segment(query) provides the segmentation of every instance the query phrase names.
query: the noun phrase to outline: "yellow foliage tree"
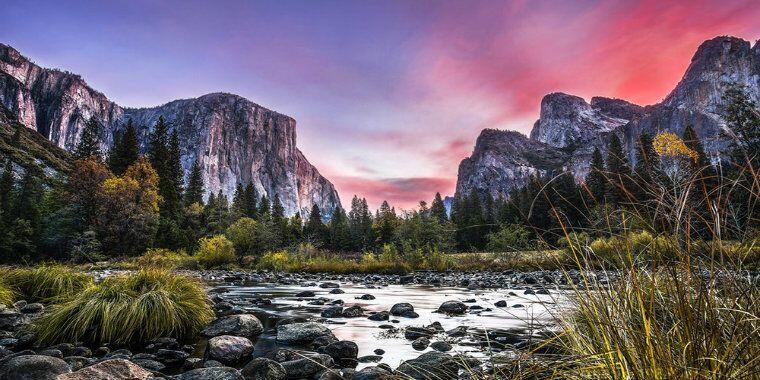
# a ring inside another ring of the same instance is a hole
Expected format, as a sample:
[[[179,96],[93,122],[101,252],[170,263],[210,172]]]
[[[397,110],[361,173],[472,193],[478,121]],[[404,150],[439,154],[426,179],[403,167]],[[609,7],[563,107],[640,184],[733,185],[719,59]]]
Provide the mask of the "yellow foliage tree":
[[[699,159],[698,153],[689,148],[678,136],[673,133],[667,132],[663,132],[657,134],[653,142],[653,147],[656,153],[661,157],[680,158],[687,158],[695,162]]]

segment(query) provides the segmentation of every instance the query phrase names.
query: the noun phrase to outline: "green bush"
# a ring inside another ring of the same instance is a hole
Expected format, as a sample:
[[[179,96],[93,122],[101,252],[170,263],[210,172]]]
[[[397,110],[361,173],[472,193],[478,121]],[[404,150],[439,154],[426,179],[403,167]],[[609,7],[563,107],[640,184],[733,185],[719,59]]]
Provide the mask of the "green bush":
[[[242,256],[259,253],[259,242],[261,231],[260,223],[251,218],[243,217],[234,222],[225,232],[225,237],[231,241],[234,246],[237,253]]]
[[[284,271],[289,269],[292,264],[292,260],[291,256],[288,252],[283,250],[284,251],[273,252],[269,252],[263,255],[259,260],[257,267],[264,270]]]
[[[488,235],[488,239],[487,250],[494,252],[506,252],[527,250],[532,248],[530,238],[530,233],[524,226],[516,224],[508,224],[501,227],[499,231]]]
[[[224,235],[216,235],[209,238],[202,238],[199,242],[199,248],[194,257],[198,262],[199,265],[205,268],[212,268],[236,263],[235,249],[232,242],[230,242]]]
[[[181,268],[190,268],[194,267],[194,259],[187,255],[183,250],[177,251],[161,248],[154,248],[148,250],[146,253],[136,259],[136,262],[139,268],[164,268],[168,269]]]
[[[76,342],[82,341],[94,345],[109,342],[115,344],[134,345],[165,336],[181,338],[193,335],[206,325],[214,316],[202,284],[194,278],[172,274],[163,270],[150,269],[135,273],[110,277],[98,284],[92,284],[69,300],[51,307],[49,312],[36,321],[34,329],[41,343]]]
[[[93,277],[74,268],[62,265],[41,265],[33,268],[18,268],[9,270],[5,283],[20,296],[28,302],[51,301],[58,299],[64,299],[73,295],[90,285],[93,281]]]

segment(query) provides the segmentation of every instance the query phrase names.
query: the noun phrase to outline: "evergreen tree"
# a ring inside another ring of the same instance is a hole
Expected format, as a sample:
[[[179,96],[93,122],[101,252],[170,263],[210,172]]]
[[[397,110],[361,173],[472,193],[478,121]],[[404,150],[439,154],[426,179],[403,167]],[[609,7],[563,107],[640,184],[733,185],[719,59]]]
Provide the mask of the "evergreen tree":
[[[318,206],[314,204],[309,215],[309,217],[303,230],[304,236],[316,245],[321,245],[325,243],[326,239],[326,228],[322,220],[321,212]]]
[[[204,187],[201,170],[198,160],[196,160],[191,168],[188,179],[187,189],[185,193],[185,205],[187,206],[191,205],[195,203],[203,204]]]
[[[436,192],[434,199],[431,206],[430,211],[431,215],[440,223],[445,223],[448,219],[448,218],[445,206],[440,193]]]
[[[181,164],[181,152],[179,144],[178,131],[174,128],[169,139],[167,170],[166,174],[168,178],[166,182],[169,187],[163,196],[164,198],[164,203],[163,207],[167,213],[164,214],[176,219],[179,217],[182,204],[181,205],[183,190],[183,170]]]
[[[655,186],[662,180],[661,174],[659,171],[659,157],[654,150],[652,137],[646,133],[642,133],[637,140],[637,161],[634,178],[634,186],[633,193],[638,203],[650,201],[654,199]]]
[[[376,227],[375,226],[378,245],[382,247],[385,244],[391,243],[396,226],[398,222],[398,218],[393,207],[392,209],[387,201],[383,201],[379,210],[375,221]]]
[[[251,217],[249,218],[257,219],[258,215],[257,205],[258,197],[255,189],[252,183],[250,183],[245,187],[246,211],[246,216]]]
[[[592,200],[597,204],[603,204],[606,197],[606,187],[605,168],[603,159],[601,153],[598,148],[595,148],[593,153],[589,172],[585,180],[586,189]]]
[[[260,217],[265,218],[269,217],[270,215],[270,208],[271,206],[269,201],[266,195],[262,195],[261,199],[258,206],[258,213]]]
[[[272,230],[277,247],[280,248],[287,244],[288,234],[288,221],[285,217],[285,211],[278,194],[275,194],[272,204],[271,218]]]
[[[695,233],[704,238],[709,238],[713,236],[713,226],[712,205],[714,197],[713,190],[718,186],[717,175],[711,163],[706,154],[702,143],[691,125],[688,125],[685,129],[683,136],[683,141],[688,148],[697,153],[696,160],[691,160],[691,171],[694,177],[693,188],[689,195],[689,200],[692,219],[692,229]]]
[[[745,87],[737,85],[733,85],[728,89],[724,95],[724,99],[728,105],[726,111],[724,118],[731,133],[730,137],[732,141],[731,150],[731,157],[738,171],[742,167],[749,167],[751,166],[757,170],[760,159],[760,111],[755,103],[748,94]]]
[[[351,240],[350,229],[347,216],[343,208],[337,207],[333,212],[329,225],[329,246],[332,250],[339,251],[345,251],[350,249],[352,241]]]
[[[616,134],[612,134],[608,150],[607,162],[608,180],[608,196],[611,204],[618,205],[627,201],[628,195],[631,190],[630,182],[631,174],[631,170],[626,157],[623,151],[622,143]]]
[[[354,195],[351,204],[351,209],[348,215],[348,220],[352,244],[351,245],[353,250],[358,251],[363,251],[369,249],[374,239],[372,235],[372,216],[369,210],[366,199],[361,199]]]
[[[286,245],[290,246],[295,245],[302,240],[303,236],[303,222],[301,218],[300,213],[297,212],[292,216],[288,222],[288,232],[286,236]]]
[[[114,135],[114,144],[109,154],[108,163],[109,167],[114,174],[121,175],[126,171],[128,167],[135,163],[139,157],[139,151],[137,133],[134,127],[131,119],[129,119],[125,131],[122,133]]]
[[[80,139],[73,153],[74,157],[79,160],[83,160],[91,157],[95,157],[99,160],[102,160],[102,157],[100,147],[100,123],[93,117],[86,122],[81,134]]]
[[[232,220],[234,221],[242,217],[246,217],[247,215],[245,193],[245,191],[241,183],[238,183],[235,192],[233,196],[231,215]]]

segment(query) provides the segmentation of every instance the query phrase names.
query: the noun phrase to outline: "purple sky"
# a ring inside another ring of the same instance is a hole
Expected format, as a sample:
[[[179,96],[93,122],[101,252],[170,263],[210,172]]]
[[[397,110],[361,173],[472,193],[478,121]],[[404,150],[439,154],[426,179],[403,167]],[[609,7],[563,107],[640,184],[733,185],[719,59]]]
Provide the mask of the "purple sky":
[[[589,98],[595,95],[625,98],[644,105],[659,102],[678,81],[700,41],[729,33],[752,41],[760,36],[760,5],[755,1],[572,1],[259,1],[58,1],[4,0],[0,14],[0,41],[8,43],[42,66],[62,68],[82,75],[89,84],[123,106],[149,106],[219,91],[240,94],[266,107],[291,116],[298,120],[298,144],[312,163],[337,186],[344,203],[355,193],[367,197],[374,208],[384,199],[406,209],[439,191],[446,196],[454,191],[458,162],[470,153],[481,128],[515,129],[527,134],[537,116],[542,95],[558,90]]]

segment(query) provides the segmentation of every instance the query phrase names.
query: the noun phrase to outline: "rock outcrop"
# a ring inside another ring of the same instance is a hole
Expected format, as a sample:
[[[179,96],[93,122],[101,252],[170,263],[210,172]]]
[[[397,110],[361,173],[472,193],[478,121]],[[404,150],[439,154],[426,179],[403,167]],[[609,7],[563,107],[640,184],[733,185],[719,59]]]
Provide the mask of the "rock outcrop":
[[[148,135],[160,116],[179,132],[182,164],[187,173],[196,159],[201,163],[206,192],[222,192],[231,198],[238,183],[246,185],[251,182],[259,194],[272,198],[278,194],[287,214],[308,211],[314,203],[328,216],[340,205],[339,197],[333,185],[312,166],[296,146],[296,121],[289,117],[267,109],[240,96],[222,93],[209,94],[193,99],[176,100],[157,107],[136,109],[122,107],[112,102],[103,94],[91,88],[80,76],[67,72],[39,67],[10,46],[0,44],[0,103],[16,115],[20,123],[40,133],[57,146],[69,150],[76,146],[86,121],[95,117],[104,127],[101,135],[104,151],[112,144],[114,133],[124,128],[127,119],[131,118],[137,127],[142,150],[146,150]]]
[[[565,170],[572,171],[579,181],[587,175],[591,154],[595,147],[605,150],[611,134],[617,134],[621,139],[631,162],[635,163],[636,140],[641,133],[655,134],[664,131],[682,134],[687,125],[692,125],[714,161],[719,160],[727,142],[721,133],[724,123],[722,118],[726,105],[723,95],[731,84],[743,85],[755,102],[760,101],[760,42],[751,47],[750,42],[734,37],[717,37],[700,44],[683,78],[671,93],[660,103],[643,107],[618,99],[593,97],[590,104],[580,97],[561,93],[546,94],[541,103],[540,118],[534,125],[529,138],[516,132],[487,129],[478,137],[473,154],[460,163],[457,184],[457,196],[475,191],[481,195],[508,196],[511,190],[523,186],[533,175],[551,175]]]

